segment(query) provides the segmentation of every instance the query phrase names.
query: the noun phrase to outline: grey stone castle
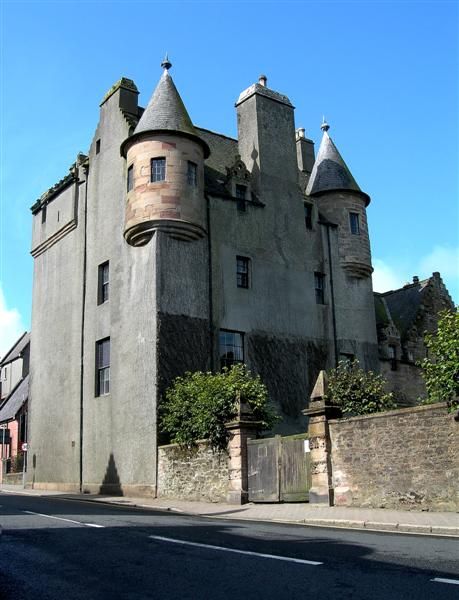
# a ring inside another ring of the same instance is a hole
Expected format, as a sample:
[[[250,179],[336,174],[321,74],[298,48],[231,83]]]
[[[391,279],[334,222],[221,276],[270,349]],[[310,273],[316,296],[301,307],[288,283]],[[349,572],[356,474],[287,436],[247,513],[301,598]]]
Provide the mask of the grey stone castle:
[[[173,378],[187,371],[216,369],[244,361],[253,372],[260,374],[284,419],[278,429],[285,434],[304,430],[301,413],[320,369],[334,366],[341,358],[358,358],[365,368],[379,369],[378,340],[371,276],[372,271],[366,209],[371,199],[359,187],[329,135],[327,123],[322,123],[323,137],[317,156],[303,129],[295,130],[294,109],[288,97],[269,88],[265,76],[241,93],[236,103],[238,140],[194,126],[169,73],[170,61],[164,60],[162,76],[145,110],[137,105],[138,90],[132,81],[123,78],[108,91],[100,106],[100,119],[88,155],[79,155],[69,174],[40,198],[32,208],[34,273],[31,359],[29,485],[75,490],[108,491],[121,487],[124,493],[155,493],[158,400]]]

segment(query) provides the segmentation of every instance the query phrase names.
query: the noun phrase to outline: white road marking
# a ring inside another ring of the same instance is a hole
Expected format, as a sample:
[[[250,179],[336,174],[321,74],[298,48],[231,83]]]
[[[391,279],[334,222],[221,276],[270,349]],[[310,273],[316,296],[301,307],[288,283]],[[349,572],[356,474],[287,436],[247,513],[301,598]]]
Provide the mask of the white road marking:
[[[459,580],[450,579],[442,578],[435,578],[431,580],[431,581],[443,583],[459,585]]]
[[[151,535],[149,538],[161,541],[172,543],[197,547],[214,550],[245,555],[291,562],[316,566],[324,563],[321,562],[313,561],[288,557],[241,550],[230,548],[193,542],[186,541],[164,537]]]
[[[102,528],[105,526],[100,525],[82,522],[70,519],[58,517],[51,515],[29,511],[23,510],[24,513],[33,515],[40,516],[47,518],[63,521],[85,526],[98,528]]]

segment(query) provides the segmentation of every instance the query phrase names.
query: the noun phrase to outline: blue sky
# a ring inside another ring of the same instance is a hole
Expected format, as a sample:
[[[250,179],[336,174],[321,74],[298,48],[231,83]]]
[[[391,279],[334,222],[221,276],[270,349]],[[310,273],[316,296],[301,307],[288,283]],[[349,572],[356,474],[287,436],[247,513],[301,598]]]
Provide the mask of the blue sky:
[[[375,273],[374,286],[378,292],[401,286],[415,275],[424,278],[439,270],[456,304],[459,300],[458,133],[458,2],[376,1],[252,1],[211,2],[183,1],[1,1],[0,161],[1,225],[0,290],[0,357],[22,330],[30,328],[33,262],[30,254],[31,214],[29,208],[41,194],[66,174],[79,151],[87,151],[98,119],[99,102],[113,83],[123,76],[134,79],[140,91],[140,103],[145,106],[161,74],[160,61],[167,50],[173,63],[172,75],[195,125],[236,136],[235,100],[263,71],[268,77],[268,86],[289,96],[296,108],[296,125],[319,144],[322,114],[331,125],[330,133],[361,188],[373,198],[368,213]]]

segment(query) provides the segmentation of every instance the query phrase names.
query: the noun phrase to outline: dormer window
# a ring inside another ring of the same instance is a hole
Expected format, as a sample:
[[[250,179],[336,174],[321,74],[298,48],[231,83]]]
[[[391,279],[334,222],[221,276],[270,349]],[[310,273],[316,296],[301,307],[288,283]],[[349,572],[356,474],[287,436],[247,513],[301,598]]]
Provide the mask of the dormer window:
[[[305,226],[307,230],[312,230],[312,204],[308,203],[304,203],[304,212]]]
[[[159,157],[151,159],[151,182],[165,181],[166,177],[166,157]]]
[[[247,187],[243,185],[237,184],[236,185],[237,210],[242,211],[246,211],[246,199]]]

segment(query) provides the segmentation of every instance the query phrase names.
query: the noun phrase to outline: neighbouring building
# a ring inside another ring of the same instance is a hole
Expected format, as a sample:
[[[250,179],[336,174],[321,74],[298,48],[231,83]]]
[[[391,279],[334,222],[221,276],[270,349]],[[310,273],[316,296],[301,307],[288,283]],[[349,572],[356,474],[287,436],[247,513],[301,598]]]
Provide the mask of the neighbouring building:
[[[170,76],[170,62],[165,59],[161,78],[145,110],[137,105],[138,91],[133,81],[123,78],[107,92],[100,106],[100,118],[87,156],[80,153],[67,175],[32,206],[34,272],[31,363],[30,444],[29,481],[38,487],[155,494],[158,437],[156,417],[159,398],[175,376],[194,370],[213,370],[242,361],[262,377],[283,418],[277,432],[290,433],[306,430],[302,412],[320,369],[334,366],[340,358],[358,358],[365,368],[379,368],[378,341],[371,276],[372,270],[366,210],[371,198],[360,189],[330,137],[325,121],[318,155],[303,129],[295,129],[294,109],[288,97],[269,88],[265,76],[242,92],[236,102],[238,140],[194,125]]]
[[[427,395],[420,367],[416,364],[428,355],[424,340],[425,332],[432,333],[436,331],[438,314],[443,310],[454,310],[454,304],[438,272],[434,272],[430,278],[421,281],[416,275],[411,282],[401,288],[383,293],[375,293],[375,305],[380,361],[380,370],[388,383],[388,389],[393,390],[398,406],[412,406],[418,403],[420,399]]]
[[[22,470],[22,462],[25,456],[21,446],[27,442],[28,398],[29,390],[29,368],[30,346],[30,334],[26,331],[0,361],[0,450],[1,458],[0,481],[4,480],[5,476]]]

